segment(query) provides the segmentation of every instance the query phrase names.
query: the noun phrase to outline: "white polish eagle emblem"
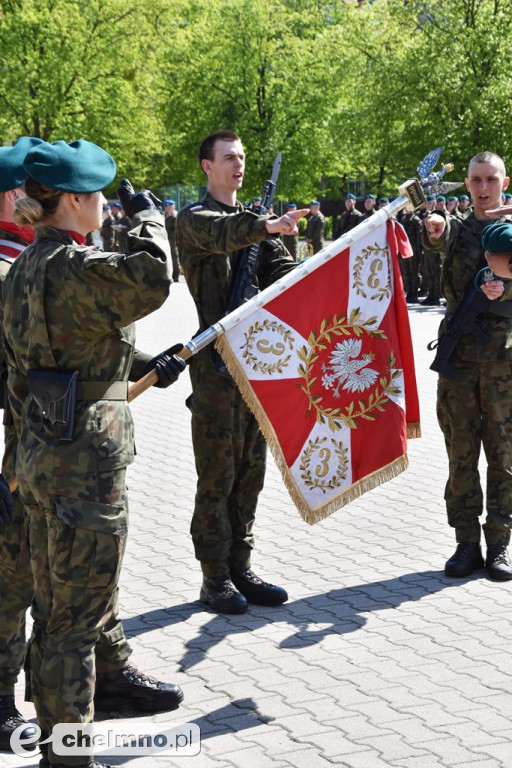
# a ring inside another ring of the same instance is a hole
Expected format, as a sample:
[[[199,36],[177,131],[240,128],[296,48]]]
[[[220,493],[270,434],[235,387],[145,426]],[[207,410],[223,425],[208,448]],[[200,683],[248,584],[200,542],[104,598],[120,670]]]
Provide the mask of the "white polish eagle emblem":
[[[322,364],[322,369],[325,373],[322,378],[322,383],[326,389],[333,389],[333,394],[336,399],[340,397],[340,386],[345,390],[352,393],[365,391],[373,385],[378,375],[378,371],[366,367],[375,357],[373,353],[364,354],[358,359],[361,353],[362,339],[347,339],[335,345],[334,351],[330,354],[329,365]]]

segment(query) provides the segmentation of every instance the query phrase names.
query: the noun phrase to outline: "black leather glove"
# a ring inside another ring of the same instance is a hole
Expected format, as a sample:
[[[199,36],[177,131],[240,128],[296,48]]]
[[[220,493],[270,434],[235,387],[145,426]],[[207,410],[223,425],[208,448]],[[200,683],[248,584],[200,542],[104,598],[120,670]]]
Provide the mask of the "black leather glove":
[[[159,379],[153,386],[160,388],[166,388],[175,383],[181,373],[186,367],[186,361],[176,356],[183,348],[183,344],[176,344],[156,356],[150,360],[145,369],[145,374],[156,368]]]
[[[11,522],[14,518],[14,506],[10,489],[2,474],[0,474],[0,527]]]
[[[118,191],[119,199],[127,216],[131,218],[137,213],[144,210],[149,210],[156,209],[161,202],[150,190],[144,190],[136,193],[131,183],[128,179],[124,178],[120,183]]]

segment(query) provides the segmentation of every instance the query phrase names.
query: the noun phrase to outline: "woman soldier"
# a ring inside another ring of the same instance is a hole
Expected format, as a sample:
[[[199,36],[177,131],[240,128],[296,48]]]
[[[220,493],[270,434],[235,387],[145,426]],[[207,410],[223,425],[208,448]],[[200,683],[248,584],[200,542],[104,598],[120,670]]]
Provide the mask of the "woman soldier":
[[[128,517],[125,480],[126,466],[133,461],[133,425],[127,402],[127,382],[156,367],[161,387],[173,383],[185,365],[170,349],[154,358],[134,351],[135,332],[132,323],[160,307],[168,295],[170,283],[168,242],[162,218],[149,191],[135,193],[128,180],[122,180],[119,197],[132,222],[128,253],[106,253],[85,245],[85,235],[100,226],[105,199],[101,190],[113,181],[117,169],[111,155],[88,141],[40,143],[24,158],[26,198],[16,201],[15,221],[37,227],[36,239],[13,264],[3,284],[3,320],[9,376],[9,398],[20,436],[17,463],[19,488],[27,513],[35,593],[32,611],[34,622],[28,653],[28,692],[35,706],[43,738],[48,738],[57,722],[92,722],[95,685],[94,649],[101,630],[118,612],[118,581],[126,539]],[[51,744],[44,745],[41,766],[98,766],[93,757],[56,755]],[[178,686],[173,686],[177,705],[183,696]]]

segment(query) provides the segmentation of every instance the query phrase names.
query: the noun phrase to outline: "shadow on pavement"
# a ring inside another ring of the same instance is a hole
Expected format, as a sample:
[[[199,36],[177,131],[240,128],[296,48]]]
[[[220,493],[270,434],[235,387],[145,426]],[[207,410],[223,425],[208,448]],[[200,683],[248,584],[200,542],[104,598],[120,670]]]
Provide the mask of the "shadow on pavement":
[[[416,601],[445,589],[457,586],[466,581],[474,580],[478,575],[462,579],[453,580],[444,576],[443,572],[425,571],[406,574],[396,578],[337,589],[289,602],[276,608],[250,605],[247,613],[235,616],[216,614],[198,629],[198,636],[186,643],[186,649],[181,661],[182,672],[188,670],[203,660],[208,649],[213,647],[226,636],[249,632],[273,622],[289,625],[295,630],[278,646],[285,649],[309,647],[319,642],[328,635],[351,633],[363,627],[366,622],[365,613],[390,608],[395,608],[409,601]],[[197,601],[189,604],[183,604],[167,609],[161,609],[122,620],[127,636],[134,636],[164,626],[170,626],[186,620],[192,615],[209,610]]]

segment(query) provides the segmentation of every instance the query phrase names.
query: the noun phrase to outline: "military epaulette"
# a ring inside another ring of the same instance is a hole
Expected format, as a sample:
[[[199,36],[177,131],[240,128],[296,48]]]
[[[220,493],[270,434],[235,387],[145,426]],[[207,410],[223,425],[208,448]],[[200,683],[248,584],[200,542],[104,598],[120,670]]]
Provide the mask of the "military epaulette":
[[[204,206],[201,204],[193,204],[189,209],[190,211],[195,212],[201,210],[203,210]]]

